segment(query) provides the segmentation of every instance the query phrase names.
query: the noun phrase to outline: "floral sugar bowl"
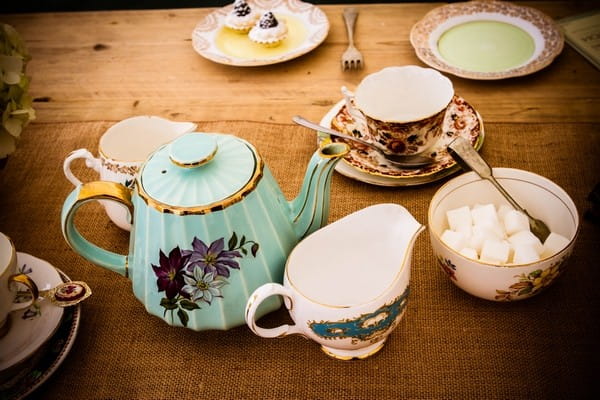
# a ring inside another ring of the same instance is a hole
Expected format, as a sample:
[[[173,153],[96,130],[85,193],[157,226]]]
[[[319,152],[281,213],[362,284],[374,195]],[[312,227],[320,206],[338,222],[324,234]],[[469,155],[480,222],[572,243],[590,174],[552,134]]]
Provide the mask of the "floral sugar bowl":
[[[76,187],[65,200],[61,220],[64,237],[73,249],[91,262],[131,278],[135,296],[144,304],[148,312],[161,318],[171,325],[187,327],[196,330],[227,329],[244,324],[244,307],[251,293],[266,282],[282,282],[285,260],[298,241],[324,224],[328,216],[330,181],[334,166],[348,151],[347,145],[336,143],[325,146],[316,151],[309,163],[300,194],[288,202],[258,152],[251,144],[232,135],[194,132],[183,135],[151,154],[140,169],[133,188],[128,188],[118,183],[103,181],[85,183]],[[127,207],[133,216],[128,255],[120,255],[96,246],[83,237],[73,223],[78,207],[97,198],[113,200]],[[261,310],[263,314],[277,309],[282,303],[273,297]]]

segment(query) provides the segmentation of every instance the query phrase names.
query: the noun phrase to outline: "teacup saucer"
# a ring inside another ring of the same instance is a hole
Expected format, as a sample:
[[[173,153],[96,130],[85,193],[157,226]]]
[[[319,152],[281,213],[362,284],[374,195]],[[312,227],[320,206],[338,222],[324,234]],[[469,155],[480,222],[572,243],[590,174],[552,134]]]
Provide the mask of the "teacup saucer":
[[[442,137],[423,155],[430,155],[437,161],[432,164],[418,169],[403,169],[389,165],[383,157],[373,150],[359,150],[353,147],[343,161],[337,164],[336,169],[339,173],[353,179],[380,186],[408,186],[419,185],[436,181],[456,172],[460,168],[446,150],[447,145],[457,136],[463,137],[470,141],[476,150],[480,149],[484,140],[484,133],[483,122],[477,111],[460,96],[455,95],[449,106],[444,119]],[[320,124],[350,135],[355,131],[362,133],[365,128],[359,123],[355,122],[346,109],[345,101],[341,100],[327,112]],[[333,138],[326,134],[320,132],[319,137],[320,144],[335,140],[343,141],[343,139]]]
[[[27,359],[11,368],[11,376],[0,378],[0,398],[4,400],[22,400],[27,398],[54,374],[65,360],[72,349],[78,332],[81,316],[81,304],[64,308],[64,314],[56,331],[43,346]],[[63,282],[72,281],[69,277],[57,268]],[[0,374],[4,375],[4,371]]]
[[[23,310],[15,311],[9,315],[10,321],[9,331],[0,340],[0,377],[10,373],[9,369],[19,364],[33,354],[53,335],[60,323],[64,309],[56,306],[45,298],[35,305]],[[50,289],[63,282],[57,270],[47,262],[25,253],[17,252],[17,260],[19,272],[24,273],[32,278],[40,291]],[[16,301],[22,301],[18,295]]]

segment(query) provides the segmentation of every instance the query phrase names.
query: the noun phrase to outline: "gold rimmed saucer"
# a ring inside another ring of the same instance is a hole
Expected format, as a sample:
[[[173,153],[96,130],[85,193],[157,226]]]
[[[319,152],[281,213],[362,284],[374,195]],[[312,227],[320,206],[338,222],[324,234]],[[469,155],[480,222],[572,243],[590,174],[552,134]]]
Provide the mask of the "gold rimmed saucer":
[[[408,186],[419,185],[436,181],[461,169],[446,150],[447,145],[458,135],[468,140],[476,150],[480,149],[484,140],[484,131],[482,119],[477,111],[467,102],[461,96],[455,95],[446,112],[442,127],[443,132],[438,142],[429,149],[424,155],[431,155],[437,162],[422,168],[412,169],[402,169],[387,164],[382,156],[376,152],[353,147],[343,161],[337,164],[336,169],[339,173],[353,179],[380,186]],[[365,128],[361,123],[355,122],[346,109],[345,100],[340,100],[321,120],[320,124],[350,135],[358,133],[362,135]],[[319,137],[320,145],[333,141],[343,141],[343,139],[333,138],[326,134],[321,133]]]
[[[27,398],[54,374],[61,365],[71,351],[79,329],[81,314],[81,304],[65,308],[53,307],[64,312],[55,332],[40,349],[27,359],[22,361],[13,373],[0,377],[0,391],[2,399],[11,400],[19,400]],[[53,267],[60,276],[61,282],[67,283],[72,281],[63,271]],[[47,262],[30,256],[37,266],[40,261]]]
[[[430,11],[411,28],[410,41],[419,59],[435,69],[468,79],[487,80],[502,79],[526,75],[536,72],[549,65],[562,51],[564,44],[564,37],[558,24],[549,16],[534,8],[503,1],[469,1],[443,5]]]
[[[54,333],[58,327],[64,312],[62,308],[56,307],[49,302],[41,301],[27,309],[11,313],[11,326],[7,334],[0,339],[0,380],[7,376],[26,359],[36,352]],[[17,252],[17,259],[20,273],[26,273],[35,281],[40,290],[51,288],[63,283],[62,279],[56,269],[45,261],[25,253]],[[20,294],[15,301],[18,302],[22,301]]]

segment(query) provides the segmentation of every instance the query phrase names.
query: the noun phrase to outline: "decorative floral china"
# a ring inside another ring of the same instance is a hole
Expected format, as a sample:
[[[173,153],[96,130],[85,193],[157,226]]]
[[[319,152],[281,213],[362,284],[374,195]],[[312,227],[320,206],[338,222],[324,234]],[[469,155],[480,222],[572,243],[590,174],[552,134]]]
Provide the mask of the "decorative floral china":
[[[500,79],[525,75],[535,72],[549,65],[562,50],[564,45],[564,37],[557,24],[548,16],[536,9],[503,1],[471,1],[445,5],[432,10],[413,26],[410,35],[411,43],[420,59],[431,67],[465,78],[484,80]],[[497,57],[496,63],[481,69],[470,64],[465,60],[472,58],[479,61]],[[444,40],[451,31],[459,41],[447,49],[446,58],[442,54],[444,50]],[[469,24],[479,24],[478,30],[456,35],[459,29],[464,29]],[[505,64],[506,58],[516,56],[518,52],[524,52],[522,59],[515,58],[514,62]]]
[[[64,313],[56,332],[49,339],[43,347],[32,356],[20,364],[18,372],[9,378],[0,380],[0,391],[3,400],[20,400],[25,398],[42,385],[60,366],[71,350],[78,332],[80,321],[81,305],[64,308]],[[70,278],[57,268],[56,270],[60,275],[63,282],[69,282]]]
[[[0,339],[0,378],[10,374],[13,368],[36,352],[56,331],[64,312],[63,308],[54,306],[49,300],[45,299],[36,303],[28,309],[13,312],[10,316],[10,325],[7,334]],[[17,252],[17,260],[19,273],[27,274],[35,281],[40,291],[50,289],[63,282],[54,266],[42,260],[25,253]],[[17,295],[16,302],[29,301],[31,295],[26,292],[25,297]]]
[[[343,175],[364,182],[382,186],[408,186],[424,184],[438,180],[461,169],[446,150],[446,146],[455,137],[459,135],[469,140],[476,150],[480,149],[484,140],[484,134],[483,121],[475,109],[460,96],[455,95],[446,112],[442,126],[442,136],[433,147],[422,155],[432,155],[436,162],[421,168],[411,169],[402,169],[394,166],[388,165],[382,155],[362,145],[348,142],[352,148],[343,161],[336,166],[336,170]],[[356,123],[347,110],[345,100],[341,100],[321,119],[321,124],[350,135],[363,135],[364,127],[360,124]],[[319,141],[321,145],[334,141],[344,142],[344,139],[333,138],[326,134],[320,132]]]
[[[218,63],[239,66],[255,66],[268,65],[287,61],[308,53],[322,43],[328,35],[329,27],[329,22],[325,13],[314,5],[297,0],[255,0],[250,6],[272,11],[277,18],[284,20],[288,28],[288,35],[277,47],[267,47],[251,41],[247,35],[236,32],[224,26],[225,17],[232,11],[232,4],[217,10],[207,15],[195,28],[192,33],[192,46],[201,56]]]
[[[67,179],[75,186],[81,184],[81,180],[71,171],[71,164],[78,159],[85,159],[85,165],[98,173],[101,180],[107,180],[121,183],[126,186],[133,184],[135,176],[144,160],[160,146],[171,141],[182,134],[194,131],[198,125],[191,122],[178,122],[151,115],[141,115],[124,119],[111,126],[101,137],[98,144],[98,157],[94,156],[89,150],[83,148],[72,151],[63,162],[63,171]],[[125,208],[111,202],[100,201],[112,221],[119,227],[127,231],[131,230],[130,216]]]
[[[561,250],[554,254],[532,262],[512,264],[501,264],[479,260],[468,257],[451,247],[440,238],[447,227],[447,212],[458,207],[480,204],[508,205],[506,200],[497,189],[473,172],[465,173],[446,182],[434,195],[429,205],[428,220],[429,235],[434,255],[438,264],[453,284],[470,294],[483,299],[502,302],[526,299],[540,293],[548,286],[557,279],[566,267],[566,262],[573,250],[579,230],[579,217],[577,209],[573,201],[565,191],[555,183],[544,177],[527,171],[509,168],[494,168],[493,173],[495,177],[515,199],[522,206],[547,224],[550,230],[568,239],[568,244]]]
[[[335,358],[346,360],[354,358],[363,359],[374,354],[382,348],[388,336],[398,324],[405,313],[409,295],[409,286],[412,254],[415,241],[424,228],[404,207],[392,203],[373,205],[351,214],[315,232],[300,242],[294,249],[287,260],[283,286],[273,282],[261,286],[251,295],[246,307],[246,321],[251,330],[258,335],[267,338],[279,338],[292,334],[299,334],[320,344],[325,353]],[[256,312],[263,301],[274,296],[283,296],[294,325],[287,324],[272,328],[261,328],[256,322]]]
[[[314,152],[305,173],[305,180],[298,196],[291,201],[287,200],[259,154],[250,143],[228,134],[194,132],[183,135],[159,149],[143,164],[132,189],[111,181],[91,182],[77,186],[65,200],[61,218],[64,237],[73,249],[92,262],[131,278],[135,295],[145,305],[148,312],[161,318],[171,325],[188,327],[195,330],[214,329],[228,329],[244,323],[244,308],[249,295],[256,287],[268,282],[282,282],[285,259],[299,240],[325,224],[328,216],[331,173],[335,165],[350,149],[345,143],[331,143]],[[120,255],[97,247],[81,236],[74,224],[76,210],[86,202],[99,199],[111,199],[125,205],[133,216],[128,256]],[[263,314],[281,306],[274,298]]]
[[[405,156],[423,153],[436,143],[442,134],[442,122],[448,107],[454,96],[454,88],[452,82],[437,70],[413,65],[387,67],[366,76],[357,86],[354,94],[345,87],[341,89],[346,101],[346,111],[356,122],[361,121],[369,141],[382,148],[389,154]]]

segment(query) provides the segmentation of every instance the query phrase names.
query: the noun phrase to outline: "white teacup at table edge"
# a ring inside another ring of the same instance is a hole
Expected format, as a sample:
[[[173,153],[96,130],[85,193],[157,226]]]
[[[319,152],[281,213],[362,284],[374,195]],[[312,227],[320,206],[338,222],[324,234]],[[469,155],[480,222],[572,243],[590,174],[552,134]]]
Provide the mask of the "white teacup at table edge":
[[[413,155],[422,153],[437,142],[442,133],[442,123],[447,109],[454,95],[453,84],[449,79],[434,69],[408,65],[388,67],[367,76],[360,82],[354,93],[350,92],[346,87],[342,87],[342,91],[348,111],[355,121],[364,126],[365,138],[379,145],[386,153],[398,155]]]
[[[4,336],[10,328],[10,323],[9,314],[13,311],[20,310],[31,306],[35,302],[38,297],[38,288],[34,281],[25,274],[19,273],[17,266],[17,258],[15,246],[9,237],[0,232],[0,337]],[[21,284],[27,287],[32,295],[32,300],[20,303],[14,302],[18,292],[17,284]]]
[[[96,171],[100,176],[100,180],[117,182],[127,186],[131,185],[141,165],[148,155],[163,145],[186,133],[191,132],[196,129],[196,124],[189,122],[176,122],[155,116],[135,116],[123,120],[111,126],[100,138],[98,148],[99,157],[95,157],[88,149],[78,149],[70,153],[63,163],[63,171],[68,180],[75,186],[81,185],[82,181],[74,175],[71,169],[72,162],[77,159],[84,159],[87,167]],[[119,227],[125,230],[131,230],[130,216],[127,209],[114,202],[101,201],[110,219]]]
[[[417,237],[424,228],[404,207],[394,204],[378,204],[353,213],[317,231],[300,242],[294,249],[287,260],[283,284],[269,283],[257,288],[249,298],[246,308],[246,323],[255,334],[267,338],[281,337],[293,334],[300,334],[320,344],[323,351],[331,357],[344,360],[369,357],[381,349],[387,338],[403,317],[408,298],[412,250]],[[269,329],[259,327],[256,322],[257,311],[261,303],[268,297],[281,295],[294,323]]]

